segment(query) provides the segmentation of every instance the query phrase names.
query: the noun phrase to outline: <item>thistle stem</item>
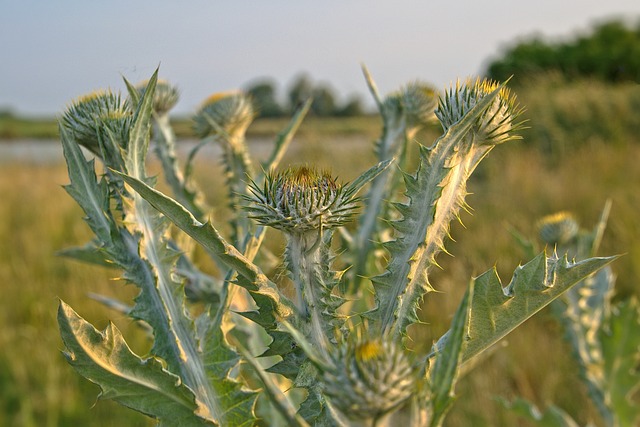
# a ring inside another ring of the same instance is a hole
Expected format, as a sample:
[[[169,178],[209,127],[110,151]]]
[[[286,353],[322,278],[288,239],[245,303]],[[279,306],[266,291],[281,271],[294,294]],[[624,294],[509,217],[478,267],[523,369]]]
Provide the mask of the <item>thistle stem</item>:
[[[326,297],[331,291],[324,282],[323,278],[329,267],[323,263],[323,250],[329,250],[325,244],[326,231],[319,234],[314,233],[294,234],[289,236],[287,247],[287,252],[289,259],[289,266],[296,293],[295,303],[302,321],[308,326],[307,334],[309,338],[321,351],[327,357],[328,338],[326,332],[328,328],[326,316],[322,308],[326,306]]]
[[[155,146],[155,153],[161,162],[165,178],[171,189],[176,199],[192,213],[198,219],[203,220],[205,210],[200,201],[204,199],[201,193],[195,189],[189,179],[183,176],[178,164],[175,146],[175,135],[172,128],[167,114],[154,114],[153,127],[153,131]]]

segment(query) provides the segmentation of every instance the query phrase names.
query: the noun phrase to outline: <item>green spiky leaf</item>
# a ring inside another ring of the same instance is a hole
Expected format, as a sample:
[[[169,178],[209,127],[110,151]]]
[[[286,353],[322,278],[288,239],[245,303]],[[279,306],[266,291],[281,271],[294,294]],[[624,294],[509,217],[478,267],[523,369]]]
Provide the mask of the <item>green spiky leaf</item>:
[[[384,245],[392,257],[386,272],[372,279],[376,292],[377,310],[382,330],[393,328],[394,333],[404,333],[408,325],[418,321],[416,312],[424,294],[432,289],[427,276],[430,267],[435,264],[435,256],[443,247],[449,228],[450,221],[457,216],[466,195],[466,181],[479,162],[492,147],[467,140],[467,134],[499,94],[499,88],[483,98],[458,122],[450,127],[430,150],[420,145],[420,166],[416,176],[405,175],[406,193],[410,203],[396,205],[403,219],[392,223],[396,233],[396,239]]]
[[[256,265],[251,262],[232,245],[228,243],[211,223],[201,223],[187,210],[176,201],[149,186],[143,182],[133,177],[121,174],[124,180],[137,192],[156,209],[208,250],[217,255],[228,267],[236,271],[247,280],[241,282],[249,292],[260,294],[269,298],[275,306],[277,314],[285,318],[291,314],[291,303],[280,292],[277,288]]]
[[[574,263],[570,262],[565,258],[561,259],[555,255],[547,257],[543,252],[530,262],[517,268],[509,285],[504,289],[494,268],[476,278],[473,296],[470,309],[470,321],[467,340],[462,352],[462,363],[479,354],[494,344],[526,320],[583,279],[613,261],[617,257],[593,258]],[[436,343],[436,348],[442,348],[447,341],[450,331]]]
[[[195,398],[194,393],[175,375],[164,369],[162,363],[155,358],[141,359],[130,350],[118,329],[111,323],[101,333],[83,319],[65,303],[61,301],[58,313],[58,320],[63,341],[66,347],[65,355],[68,361],[81,375],[100,386],[102,398],[112,399],[123,405],[158,419],[164,425],[196,426],[215,425],[205,406]]]
[[[221,326],[223,312],[220,311],[216,313],[211,312],[203,314],[204,318],[200,319],[205,325],[201,344],[205,371],[217,396],[221,411],[220,420],[221,425],[248,427],[255,425],[256,419],[254,412],[255,403],[257,396],[255,392],[244,390],[242,384],[230,377],[231,373],[240,362],[240,357],[226,342]]]

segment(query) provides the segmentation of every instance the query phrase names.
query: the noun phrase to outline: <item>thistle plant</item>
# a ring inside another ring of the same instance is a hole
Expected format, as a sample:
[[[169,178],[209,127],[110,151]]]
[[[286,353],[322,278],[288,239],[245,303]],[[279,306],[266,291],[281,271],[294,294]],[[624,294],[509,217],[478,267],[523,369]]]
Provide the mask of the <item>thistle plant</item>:
[[[270,158],[258,168],[247,150],[245,132],[254,116],[249,99],[238,91],[208,98],[193,119],[202,141],[187,158],[186,171],[200,146],[220,143],[233,214],[230,237],[206,218],[206,209],[188,172],[181,175],[168,120],[160,119],[167,109],[155,107],[158,94],[174,94],[157,83],[157,71],[142,90],[128,84],[127,118],[116,133],[110,126],[110,113],[74,104],[64,117],[82,117],[82,123],[68,119],[61,121],[60,133],[70,179],[67,190],[82,208],[95,238],[89,245],[65,252],[76,259],[119,268],[123,279],[140,288],[132,306],[116,301],[105,301],[146,326],[154,343],[148,355],[135,355],[113,324],[100,332],[62,301],[57,315],[68,361],[79,373],[102,388],[102,396],[153,417],[160,425],[281,426],[393,426],[401,419],[409,426],[440,426],[452,404],[459,370],[542,308],[615,259],[591,257],[575,262],[564,255],[541,253],[516,270],[510,283],[504,288],[494,269],[471,280],[446,334],[435,343],[428,355],[411,352],[404,346],[409,326],[417,322],[422,299],[435,287],[429,275],[449,233],[449,224],[465,208],[466,182],[479,163],[494,147],[517,137],[519,108],[504,84],[477,80],[460,83],[438,98],[430,86],[415,82],[382,102],[368,72],[366,78],[383,116],[382,136],[375,146],[380,161],[349,183],[311,165],[278,168],[280,161],[311,102],[305,103],[276,138]],[[282,232],[287,240],[282,265],[288,274],[271,277],[258,263],[267,227]],[[145,162],[153,128],[159,155],[172,195],[161,193],[147,174]],[[216,263],[215,275],[197,267],[178,230],[191,237]],[[443,127],[443,134],[429,148],[413,141],[417,130],[436,117]],[[104,163],[103,175],[98,177],[93,159],[87,160],[81,148],[84,123],[96,133],[92,153]],[[407,171],[409,143],[418,145],[418,168]]]
[[[635,298],[613,302],[615,277],[609,265],[579,283],[551,304],[553,311],[564,327],[565,337],[570,344],[582,378],[587,387],[588,393],[606,426],[611,427],[636,426],[640,421],[640,408],[637,404],[640,388],[640,337],[637,332],[640,328],[640,310]],[[595,227],[591,230],[581,229],[577,221],[571,213],[563,211],[543,217],[538,222],[539,239],[546,245],[553,245],[580,260],[596,253],[603,235],[612,203],[608,201]],[[504,405],[523,416],[544,426],[578,426],[577,422],[558,406],[551,405],[542,412],[533,404],[521,398],[512,402],[503,401]],[[536,247],[536,243],[520,236],[520,240],[529,251]]]

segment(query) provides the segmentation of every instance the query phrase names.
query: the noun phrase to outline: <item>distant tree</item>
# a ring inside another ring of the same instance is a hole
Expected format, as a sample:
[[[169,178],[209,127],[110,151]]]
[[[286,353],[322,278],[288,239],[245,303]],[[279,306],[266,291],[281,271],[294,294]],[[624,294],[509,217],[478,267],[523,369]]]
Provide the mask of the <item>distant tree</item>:
[[[278,102],[276,98],[276,91],[274,82],[270,80],[261,80],[248,86],[246,92],[252,97],[259,117],[280,117],[285,115],[285,110]]]
[[[299,74],[294,80],[289,89],[287,94],[289,102],[289,107],[290,111],[294,111],[298,106],[304,102],[313,95],[313,84],[311,80],[307,74]]]
[[[364,109],[361,98],[357,96],[351,96],[346,102],[346,103],[336,110],[335,113],[336,116],[345,117],[359,116],[365,114]]]
[[[314,87],[312,94],[313,99],[311,107],[311,111],[318,116],[333,116],[336,112],[336,98],[333,90],[328,84],[322,84]]]
[[[633,27],[619,21],[609,21],[595,26],[589,34],[563,42],[553,43],[544,41],[539,37],[522,41],[509,49],[500,58],[493,61],[487,67],[488,76],[497,80],[503,80],[512,75],[520,76],[542,72],[558,71],[567,77],[592,77],[611,82],[632,81],[640,82],[640,21]]]

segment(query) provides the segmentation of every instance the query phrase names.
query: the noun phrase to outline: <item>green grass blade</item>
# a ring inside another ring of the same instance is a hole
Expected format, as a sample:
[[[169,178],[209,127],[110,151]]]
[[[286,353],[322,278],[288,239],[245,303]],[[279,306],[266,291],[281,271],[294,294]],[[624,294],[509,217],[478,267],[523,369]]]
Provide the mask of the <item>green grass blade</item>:
[[[312,99],[308,99],[295,113],[287,126],[276,138],[274,149],[269,158],[265,163],[263,167],[265,171],[272,171],[277,168],[292,140],[295,133],[301,124],[309,110],[312,103]]]
[[[130,350],[118,329],[111,323],[101,333],[83,319],[62,301],[58,311],[58,321],[64,343],[66,347],[65,355],[68,361],[81,375],[100,386],[102,398],[112,399],[123,405],[158,419],[166,425],[195,426],[216,425],[209,416],[207,408],[195,398],[194,392],[181,382],[180,378],[164,369],[162,363],[155,358],[141,359]]]
[[[469,324],[470,304],[473,298],[474,282],[472,281],[459,306],[453,319],[451,329],[447,341],[440,351],[436,356],[435,363],[430,373],[431,379],[431,393],[430,402],[431,410],[430,427],[440,427],[454,400],[454,388],[459,372],[463,346],[466,338]]]

